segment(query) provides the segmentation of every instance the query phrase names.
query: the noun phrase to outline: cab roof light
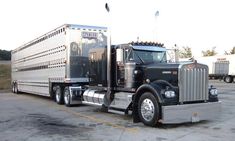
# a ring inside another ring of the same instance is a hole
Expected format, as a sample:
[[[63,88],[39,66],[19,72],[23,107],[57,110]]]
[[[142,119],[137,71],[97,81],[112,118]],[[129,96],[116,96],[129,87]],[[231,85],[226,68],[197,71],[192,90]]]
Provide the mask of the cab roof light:
[[[133,42],[128,43],[134,46],[151,46],[164,47],[164,44],[163,44],[156,42],[146,42],[148,41],[144,42],[143,41],[141,42],[137,42],[131,41]]]

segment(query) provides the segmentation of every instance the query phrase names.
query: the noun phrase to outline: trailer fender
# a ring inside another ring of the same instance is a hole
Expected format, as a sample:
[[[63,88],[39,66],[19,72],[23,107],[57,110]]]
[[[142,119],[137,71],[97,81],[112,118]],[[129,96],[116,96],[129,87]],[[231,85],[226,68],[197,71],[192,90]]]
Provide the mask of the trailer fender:
[[[160,106],[163,101],[163,99],[161,95],[160,96],[160,92],[161,88],[155,83],[151,83],[149,84],[144,84],[139,87],[136,92],[135,96],[133,98],[133,121],[134,123],[139,122],[140,122],[139,116],[138,113],[138,103],[141,95],[145,92],[150,92],[156,97],[158,104],[159,102]]]

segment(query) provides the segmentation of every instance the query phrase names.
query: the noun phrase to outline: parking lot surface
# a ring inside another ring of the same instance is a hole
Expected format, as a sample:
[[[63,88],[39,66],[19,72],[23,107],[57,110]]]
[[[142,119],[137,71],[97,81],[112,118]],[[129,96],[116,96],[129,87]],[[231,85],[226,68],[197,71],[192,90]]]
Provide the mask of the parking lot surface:
[[[80,105],[68,108],[62,105],[58,105],[49,98],[27,94],[21,94],[17,95],[9,92],[0,92],[0,141],[78,141],[82,140],[101,141],[131,141],[129,140],[138,141],[235,141],[235,83],[228,84],[215,80],[214,80],[209,82],[219,90],[219,98],[222,102],[222,107],[221,116],[213,120],[196,123],[191,123],[167,125],[163,125],[154,128],[145,126],[141,123],[133,123],[131,116],[108,113],[101,112],[99,108],[90,106]]]

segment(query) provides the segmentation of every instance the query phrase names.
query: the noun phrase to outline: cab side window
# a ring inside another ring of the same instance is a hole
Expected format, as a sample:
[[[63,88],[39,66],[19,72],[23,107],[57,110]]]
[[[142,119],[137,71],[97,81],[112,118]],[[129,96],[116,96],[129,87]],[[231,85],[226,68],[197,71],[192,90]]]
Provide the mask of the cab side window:
[[[133,50],[131,49],[125,49],[125,62],[128,62],[136,60],[135,59],[133,54]]]

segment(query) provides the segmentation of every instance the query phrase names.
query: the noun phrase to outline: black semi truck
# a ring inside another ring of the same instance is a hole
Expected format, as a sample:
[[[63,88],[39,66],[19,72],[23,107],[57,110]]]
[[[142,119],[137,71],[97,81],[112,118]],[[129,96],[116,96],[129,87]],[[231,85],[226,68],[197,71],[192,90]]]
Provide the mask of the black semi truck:
[[[14,78],[13,92],[30,92],[38,95],[41,92],[32,92],[46,88],[41,91],[55,99],[58,104],[64,104],[67,106],[74,104],[83,104],[99,106],[105,111],[119,113],[132,114],[134,122],[142,122],[146,125],[150,126],[154,126],[160,123],[172,123],[195,122],[215,118],[220,114],[221,104],[217,96],[217,89],[208,85],[208,67],[195,61],[184,63],[169,63],[167,60],[166,49],[163,44],[151,42],[134,42],[112,46],[107,44],[106,28],[100,28],[88,26],[82,26],[68,25],[65,31],[62,29],[61,35],[68,37],[63,40],[66,44],[62,46],[64,49],[55,53],[63,53],[65,57],[62,59],[62,63],[57,63],[49,58],[58,57],[54,52],[52,57],[40,56],[35,59],[45,58],[38,61],[50,60],[42,64],[45,67],[32,67],[29,62],[29,66],[16,65],[22,62],[16,62],[13,68],[13,77]],[[45,81],[41,82],[36,85],[36,82],[31,84],[31,79],[33,80],[43,71]],[[14,51],[17,56],[13,56],[13,60],[23,55],[19,52],[31,48],[27,46]],[[44,47],[46,42],[52,40],[52,38],[47,38],[36,45]],[[32,74],[32,77],[28,75],[22,75],[22,73]],[[59,42],[56,37],[54,43]],[[75,37],[76,34],[76,38],[69,39],[69,37]],[[37,90],[35,86],[40,86]],[[59,72],[55,73],[56,69]],[[36,58],[30,58],[31,60]],[[20,69],[19,67],[25,67]]]
[[[177,63],[167,63],[166,52],[166,48],[163,47],[163,44],[155,43],[133,43],[111,46],[110,62],[105,49],[91,49],[89,55],[89,85],[81,86],[80,95],[81,102],[94,105],[99,105],[111,112],[119,111],[127,114],[131,112],[133,116],[134,122],[142,121],[145,125],[154,126],[160,123],[172,123],[193,122],[197,122],[201,120],[208,120],[217,117],[220,113],[220,103],[217,96],[217,89],[208,86],[208,66],[194,62],[181,64]],[[110,75],[110,80],[108,80],[106,74]],[[66,99],[65,105],[69,104]]]

